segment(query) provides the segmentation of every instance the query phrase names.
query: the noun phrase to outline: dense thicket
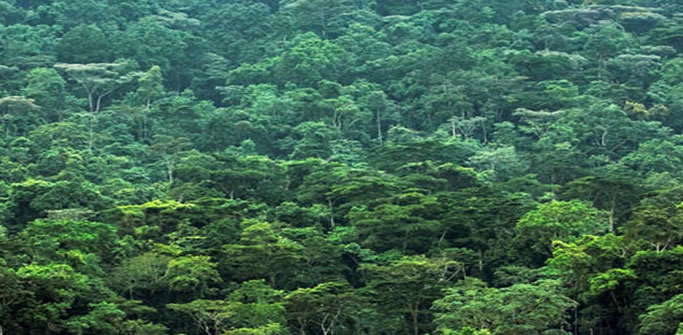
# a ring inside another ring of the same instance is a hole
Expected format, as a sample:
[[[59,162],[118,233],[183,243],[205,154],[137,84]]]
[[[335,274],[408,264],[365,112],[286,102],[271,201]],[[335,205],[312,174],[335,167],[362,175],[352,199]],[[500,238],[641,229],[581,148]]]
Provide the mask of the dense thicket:
[[[679,0],[130,0],[0,0],[0,334],[194,335],[361,334],[523,335],[683,334],[683,80],[683,6]]]

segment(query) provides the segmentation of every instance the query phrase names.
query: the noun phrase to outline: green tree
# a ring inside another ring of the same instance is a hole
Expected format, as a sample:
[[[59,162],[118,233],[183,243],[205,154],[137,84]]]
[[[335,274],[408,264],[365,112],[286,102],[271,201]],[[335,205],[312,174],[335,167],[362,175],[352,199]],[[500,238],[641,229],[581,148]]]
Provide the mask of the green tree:
[[[284,308],[280,302],[282,291],[274,290],[262,281],[255,280],[244,282],[238,289],[231,293],[227,300],[207,300],[201,299],[182,304],[173,303],[166,306],[171,310],[188,315],[201,333],[209,335],[227,334],[232,335],[275,335],[284,333],[282,325],[285,321],[284,314]]]
[[[594,31],[584,46],[585,52],[593,57],[597,60],[599,70],[602,71],[597,75],[601,76],[607,61],[610,57],[616,56],[619,52],[627,47],[632,43],[631,36],[627,33],[620,29],[618,25],[614,23],[608,23],[596,26]]]
[[[334,334],[336,329],[342,329],[343,325],[347,324],[346,320],[352,319],[356,310],[361,303],[359,298],[347,283],[339,282],[326,282],[311,288],[300,288],[288,294],[285,298],[288,318],[295,324],[300,334],[306,334],[309,328],[315,327],[321,331],[323,335]]]
[[[560,197],[568,199],[577,198],[592,202],[597,209],[607,211],[609,222],[609,231],[614,232],[616,229],[618,221],[626,216],[639,197],[641,191],[638,181],[625,174],[617,166],[617,169],[596,175],[580,178],[572,181],[563,186],[559,191]]]
[[[27,133],[32,123],[35,124],[41,121],[35,119],[35,112],[41,108],[37,105],[36,105],[34,100],[19,96],[8,96],[6,97],[0,98],[0,120],[2,121],[4,128],[4,134],[5,138],[9,138],[10,135],[19,135]]]
[[[216,263],[211,262],[211,258],[207,256],[182,256],[177,258],[171,259],[168,263],[168,267],[164,276],[167,278],[169,286],[172,290],[179,291],[190,292],[195,296],[202,298],[209,292],[209,283],[217,283],[223,281],[216,269]]]
[[[418,253],[425,252],[429,246],[429,242],[435,239],[439,232],[439,223],[436,219],[439,211],[439,204],[437,198],[428,196],[416,192],[395,195],[388,204],[381,204],[371,210],[366,207],[356,207],[349,212],[348,217],[351,224],[358,228],[359,237],[362,245],[378,251],[386,251],[392,249],[397,249],[403,252],[414,252]]]
[[[487,329],[493,334],[518,334],[541,333],[552,329],[562,333],[567,317],[567,310],[576,306],[575,302],[561,294],[557,282],[549,281],[542,281],[532,284],[517,284],[503,288],[488,288],[482,281],[475,279],[468,279],[455,287],[446,289],[444,297],[434,302],[433,308],[437,310],[436,321],[443,334],[451,334],[445,329],[460,329],[462,333],[467,326],[476,329]]]
[[[367,274],[369,281],[369,287],[376,291],[378,302],[384,313],[405,316],[406,327],[402,331],[416,335],[429,330],[428,321],[432,318],[429,309],[433,301],[441,297],[441,291],[453,278],[459,268],[456,262],[445,260],[432,260],[422,256],[404,256],[388,265],[363,264],[360,269]]]
[[[304,31],[314,31],[323,38],[333,38],[339,34],[341,29],[345,26],[344,15],[348,13],[352,8],[352,1],[346,0],[323,1],[317,0],[299,0],[284,7],[285,10],[290,11],[296,16],[296,22],[300,25],[300,29]]]
[[[253,220],[243,221],[244,228],[237,244],[224,245],[224,253],[226,257],[222,260],[222,264],[231,276],[241,280],[265,278],[272,287],[279,288],[287,285],[287,278],[295,278],[294,274],[303,261],[302,248],[300,244],[283,237],[274,228],[270,223]]]
[[[628,269],[620,269],[628,256],[632,251],[622,237],[609,234],[598,237],[587,235],[574,242],[556,242],[552,258],[548,260],[549,269],[560,275],[567,290],[565,294],[581,304],[574,312],[573,327],[574,331],[591,330],[598,331],[602,329],[606,330],[604,323],[613,324],[615,329],[626,329],[625,322],[629,322],[631,315],[626,312],[630,310],[633,285],[629,283],[633,278],[633,273]],[[593,295],[591,291],[591,284],[593,288]]]
[[[120,62],[109,63],[70,64],[64,63],[55,64],[55,68],[64,72],[81,86],[85,91],[88,103],[89,111],[92,113],[98,113],[102,107],[103,99],[111,94],[125,84],[132,81],[138,73],[130,70],[130,64],[124,60]]]
[[[56,47],[60,61],[66,63],[76,63],[83,64],[105,62],[111,60],[110,44],[103,31],[94,25],[78,25],[67,32],[59,41]]]
[[[280,328],[286,325],[284,301],[284,292],[279,290],[275,290],[263,280],[251,280],[241,283],[239,288],[229,294],[228,301],[234,304],[233,306],[234,316],[230,323],[232,329],[230,334],[239,334],[242,332],[254,331],[275,332],[275,330],[282,331]]]
[[[291,82],[306,87],[314,87],[322,80],[337,81],[342,78],[345,67],[345,51],[338,46],[311,33],[299,35],[291,42],[291,47],[280,58],[276,59],[277,63],[274,69],[275,78],[281,83]]]
[[[164,92],[163,78],[160,66],[153,66],[138,79],[139,88],[137,92],[141,97],[145,103],[147,109],[150,109],[152,101],[157,98],[161,97]]]
[[[151,150],[158,156],[165,169],[167,179],[170,187],[174,182],[174,173],[177,162],[181,153],[191,147],[189,139],[182,137],[176,137],[164,135],[155,135],[155,143],[151,146]]]
[[[200,333],[208,335],[221,335],[226,328],[226,324],[233,315],[231,303],[220,300],[205,300],[201,299],[183,304],[168,304],[167,307],[176,312],[188,315]]]
[[[667,208],[651,206],[644,206],[636,209],[633,214],[632,219],[625,225],[626,237],[630,240],[636,241],[641,240],[646,242],[650,247],[659,252],[679,243],[683,238],[683,217],[681,212],[683,205],[679,204],[673,213]]]
[[[649,307],[647,313],[640,316],[640,323],[639,334],[666,335],[674,335],[680,333],[680,321],[683,316],[683,295],[678,295],[660,304],[653,305]]]
[[[113,288],[122,294],[126,294],[131,300],[141,294],[152,294],[161,289],[167,284],[165,275],[171,258],[172,257],[154,252],[149,252],[136,256],[127,258],[118,266],[111,271],[110,280]]]
[[[43,331],[47,329],[58,332],[63,330],[67,326],[71,308],[78,308],[79,301],[87,301],[93,298],[90,283],[90,278],[76,271],[71,267],[64,264],[49,263],[45,265],[31,264],[20,267],[16,272],[17,277],[24,283],[24,290],[33,293],[34,298],[23,303],[15,312],[14,318],[24,331]]]
[[[110,334],[114,335],[119,333],[119,326],[125,317],[125,312],[119,309],[116,304],[105,302],[89,305],[92,309],[88,314],[71,319],[67,323],[67,327],[71,333],[80,335],[85,334]]]
[[[116,235],[116,228],[108,224],[88,221],[60,219],[33,220],[22,232],[20,237],[32,247],[28,253],[39,259],[56,261],[63,257],[68,259],[70,251],[79,251],[85,253],[94,254],[105,260],[112,258],[111,253],[118,239]]]
[[[554,241],[561,241],[570,242],[587,235],[597,235],[609,232],[608,227],[607,213],[598,210],[589,204],[577,200],[567,201],[554,201],[541,205],[536,209],[525,214],[518,222],[516,228],[519,237],[531,244],[532,249],[546,257],[551,257]]]
[[[52,121],[62,120],[64,114],[63,110],[67,101],[66,82],[56,70],[48,68],[35,68],[28,73],[27,84],[22,93],[28,98],[34,100],[36,104],[49,112],[43,114],[47,120]]]

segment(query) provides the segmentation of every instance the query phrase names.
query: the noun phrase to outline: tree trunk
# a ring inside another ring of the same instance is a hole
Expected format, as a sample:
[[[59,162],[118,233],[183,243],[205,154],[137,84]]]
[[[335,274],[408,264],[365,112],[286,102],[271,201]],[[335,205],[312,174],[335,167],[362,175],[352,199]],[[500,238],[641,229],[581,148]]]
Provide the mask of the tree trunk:
[[[327,321],[330,316],[331,315],[327,314],[323,318],[322,322],[320,322],[320,328],[322,332],[323,335],[328,335],[332,334],[332,330],[334,325],[334,320],[332,320],[326,327]]]
[[[379,111],[377,111],[377,117],[376,117],[378,136],[379,144],[382,145],[383,145],[382,127],[381,122],[381,116]]]
[[[411,306],[411,312],[413,327],[413,334],[415,335],[419,335],[419,327],[418,318],[419,308],[419,304],[414,305],[416,306]]]
[[[143,118],[142,127],[143,127],[142,132],[142,136],[143,142],[148,136],[147,117],[151,109],[151,100],[149,99],[148,98],[145,112],[143,114]]]
[[[103,95],[99,95],[101,96],[98,96],[96,105],[95,109],[95,113],[99,112],[99,111],[101,107],[101,102],[104,96]]]
[[[94,112],[94,108],[93,93],[89,91],[88,90],[88,95],[89,109],[92,114]]]
[[[611,200],[611,204],[610,209],[608,212],[609,226],[609,231],[614,233],[615,229],[615,217],[616,201],[616,197],[617,196],[613,195]]]
[[[448,229],[445,229],[442,233],[439,240],[438,245],[440,248],[445,240],[445,237],[448,231]]]
[[[328,38],[327,37],[327,20],[325,10],[323,9],[320,14],[321,24],[321,37],[324,39]]]
[[[480,247],[480,249],[478,249],[478,266],[480,273],[483,273],[483,252]]]
[[[488,144],[488,133],[486,128],[486,124],[485,122],[481,122],[482,128],[483,138],[483,142],[484,144]]]
[[[622,308],[614,291],[611,291],[610,294],[611,297],[616,306],[617,311],[620,313],[624,312],[623,311],[623,308]]]
[[[90,152],[91,153],[94,146],[94,138],[93,121],[92,114],[91,114],[88,119],[88,152]]]
[[[172,185],[174,180],[173,175],[173,162],[170,160],[172,159],[167,159],[166,162],[168,179],[169,181],[169,185]]]
[[[276,274],[271,274],[273,273],[269,274],[268,275],[269,283],[271,287],[276,287]]]
[[[328,204],[330,212],[329,221],[330,219],[330,227],[333,228],[334,228],[336,224],[335,221],[334,217],[332,200],[328,199]]]
[[[149,135],[148,126],[147,114],[146,113],[143,117],[143,139],[146,139],[150,137]]]

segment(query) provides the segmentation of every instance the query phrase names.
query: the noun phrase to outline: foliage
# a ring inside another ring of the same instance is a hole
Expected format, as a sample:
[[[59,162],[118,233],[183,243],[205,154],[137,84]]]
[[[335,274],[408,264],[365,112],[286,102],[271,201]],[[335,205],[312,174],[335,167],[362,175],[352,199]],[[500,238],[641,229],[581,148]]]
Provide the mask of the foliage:
[[[680,334],[680,298],[683,293],[683,105],[683,9],[679,0],[308,0],[104,1],[0,0],[0,334],[232,335],[576,334]]]

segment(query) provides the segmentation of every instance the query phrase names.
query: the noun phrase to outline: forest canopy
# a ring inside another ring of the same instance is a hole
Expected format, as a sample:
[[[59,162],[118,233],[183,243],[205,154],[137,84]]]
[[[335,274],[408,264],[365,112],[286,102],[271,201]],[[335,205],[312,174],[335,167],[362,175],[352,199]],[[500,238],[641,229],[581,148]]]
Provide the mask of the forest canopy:
[[[683,335],[683,3],[679,0],[88,0],[0,0],[0,335],[571,335]]]

